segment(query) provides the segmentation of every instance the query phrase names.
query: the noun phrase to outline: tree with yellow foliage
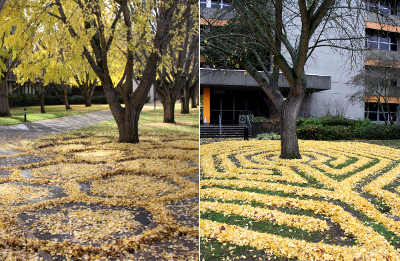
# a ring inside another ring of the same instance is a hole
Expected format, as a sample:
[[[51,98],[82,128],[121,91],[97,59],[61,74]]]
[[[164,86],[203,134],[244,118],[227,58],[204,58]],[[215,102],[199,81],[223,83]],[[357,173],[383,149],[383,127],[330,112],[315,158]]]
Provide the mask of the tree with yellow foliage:
[[[185,16],[190,15],[190,4],[197,4],[195,0],[184,1],[180,0],[153,1],[123,0],[108,1],[104,0],[70,1],[63,0],[47,1],[42,1],[53,6],[47,12],[50,16],[58,19],[69,33],[68,45],[73,49],[80,50],[102,83],[106,98],[118,126],[120,142],[139,143],[138,122],[140,114],[156,75],[157,69],[169,62],[167,49],[181,45],[183,38],[176,32],[183,29]],[[117,96],[121,96],[125,106],[121,105]],[[115,74],[116,68],[124,68]],[[138,83],[136,89],[134,84],[135,79]]]
[[[34,40],[38,26],[42,22],[43,12],[35,13],[28,9],[26,9],[28,1],[16,0],[5,4],[5,0],[1,4],[1,11],[0,16],[1,20],[0,27],[0,117],[6,117],[11,116],[8,99],[8,80],[12,75],[14,67],[19,63],[21,55],[24,49],[28,47]]]
[[[23,84],[27,82],[31,82],[38,83],[38,85],[45,85],[40,87],[41,103],[42,108],[45,106],[43,105],[45,89],[44,91],[43,87],[51,83],[58,84],[62,87],[64,94],[64,103],[66,110],[72,109],[71,108],[68,101],[67,92],[67,84],[71,81],[73,73],[72,69],[74,66],[72,57],[74,57],[73,49],[69,49],[65,44],[66,43],[65,36],[68,35],[68,32],[63,31],[63,27],[56,23],[58,21],[53,18],[46,21],[47,22],[42,22],[35,33],[34,41],[31,41],[29,48],[24,48],[19,57],[19,64],[14,70],[19,84]],[[41,112],[45,112],[43,108]]]
[[[84,72],[84,71],[80,73],[75,75],[74,76],[75,81],[81,93],[84,98],[86,107],[90,107],[92,104],[92,98],[96,87],[98,82],[97,77],[97,76],[90,72]]]
[[[176,101],[181,95],[183,93],[181,113],[189,113],[189,105],[190,93],[194,84],[198,83],[199,58],[198,29],[198,4],[194,4],[188,7],[191,14],[185,17],[185,25],[180,32],[176,32],[184,39],[177,47],[173,46],[170,46],[167,51],[170,62],[165,66],[160,68],[158,74],[158,79],[155,83],[155,86],[157,93],[160,97],[164,110],[164,123],[174,123],[175,105]]]

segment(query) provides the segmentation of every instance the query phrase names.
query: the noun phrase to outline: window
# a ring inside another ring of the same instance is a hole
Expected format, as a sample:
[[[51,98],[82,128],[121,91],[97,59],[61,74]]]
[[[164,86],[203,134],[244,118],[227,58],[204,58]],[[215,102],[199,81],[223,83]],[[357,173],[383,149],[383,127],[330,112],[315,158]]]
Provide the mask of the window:
[[[365,106],[365,118],[367,118],[371,120],[372,121],[385,121],[385,117],[392,120],[392,121],[396,121],[398,116],[397,113],[399,104],[380,104],[382,105],[378,107],[378,103],[367,103],[366,101]],[[381,106],[385,109],[382,110]]]
[[[368,0],[366,3],[366,8],[368,11],[375,12],[375,13],[378,12],[384,15],[397,15],[398,13],[398,5],[396,0],[378,0],[376,1],[372,0]]]
[[[211,8],[219,8],[219,6],[220,0],[211,0]]]
[[[200,0],[200,7],[204,8],[207,7],[207,0]]]
[[[227,8],[231,7],[231,3],[230,3],[226,1],[224,1],[222,0],[221,3],[221,8]]]
[[[208,7],[220,9],[231,7],[231,3],[225,0],[211,0],[210,2],[210,6],[206,6]],[[207,2],[206,0],[201,0],[202,3],[202,1]]]
[[[397,51],[397,35],[393,33],[388,33],[375,30],[366,29],[366,44],[367,48],[372,49],[384,50],[391,51]]]
[[[383,79],[379,79],[379,82],[376,83],[376,87],[380,89],[381,90],[388,88],[388,89],[397,88],[397,80]]]

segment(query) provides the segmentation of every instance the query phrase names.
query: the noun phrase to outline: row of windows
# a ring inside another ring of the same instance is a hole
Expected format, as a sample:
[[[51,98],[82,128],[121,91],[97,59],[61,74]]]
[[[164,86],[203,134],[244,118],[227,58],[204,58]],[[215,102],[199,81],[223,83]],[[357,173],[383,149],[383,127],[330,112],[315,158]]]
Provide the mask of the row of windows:
[[[375,0],[371,0],[366,2],[366,9],[372,12],[378,12],[385,15],[396,15],[400,14],[400,6],[397,2],[397,0],[381,0],[373,1]],[[221,8],[231,7],[231,1],[227,0],[200,0],[200,6],[203,7],[212,8],[216,8],[223,9]]]
[[[397,51],[399,36],[393,33],[388,33],[376,30],[367,29],[366,32],[366,44],[367,48],[372,49],[384,50],[391,51]]]
[[[384,15],[399,15],[400,13],[400,6],[396,0],[378,0],[376,1],[367,1],[366,4],[366,9],[372,12],[378,12]]]
[[[390,119],[393,121],[397,121],[398,114],[399,104],[388,104],[388,107],[385,103],[381,105],[384,107],[382,111],[382,108],[377,104],[379,103],[365,103],[365,118],[367,118],[371,120],[372,121],[385,121],[385,116],[387,118],[386,119]]]
[[[200,0],[200,5],[201,7],[214,8],[220,9],[225,8],[231,7],[231,5],[230,1],[222,0]]]
[[[378,12],[385,15],[396,15],[400,14],[400,6],[397,1],[398,0],[381,0],[373,1],[375,0],[370,0],[366,2],[366,9],[372,12]],[[231,5],[230,1],[228,0],[200,0],[200,6],[202,7],[213,8],[221,8],[230,7]]]

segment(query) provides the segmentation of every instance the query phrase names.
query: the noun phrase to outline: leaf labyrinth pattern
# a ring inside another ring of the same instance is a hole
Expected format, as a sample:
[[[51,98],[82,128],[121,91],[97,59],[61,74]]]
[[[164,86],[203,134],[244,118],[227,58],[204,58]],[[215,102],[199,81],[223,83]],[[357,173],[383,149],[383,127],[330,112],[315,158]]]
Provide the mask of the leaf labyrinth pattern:
[[[229,141],[202,145],[201,152],[202,179],[201,184],[201,234],[203,239],[228,242],[238,246],[249,246],[276,256],[304,260],[400,260],[400,151],[386,147],[364,143],[350,142],[331,142],[301,141],[300,146],[303,150],[301,160],[283,160],[279,158],[280,148],[279,141]]]

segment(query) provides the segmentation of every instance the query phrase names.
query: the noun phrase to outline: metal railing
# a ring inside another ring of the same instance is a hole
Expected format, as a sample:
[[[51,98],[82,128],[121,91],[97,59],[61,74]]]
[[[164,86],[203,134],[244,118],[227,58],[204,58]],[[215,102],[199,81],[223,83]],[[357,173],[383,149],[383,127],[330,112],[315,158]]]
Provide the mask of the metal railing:
[[[253,136],[253,127],[251,121],[251,115],[246,115],[246,119],[248,134],[248,136]],[[246,141],[248,139],[247,137]]]

